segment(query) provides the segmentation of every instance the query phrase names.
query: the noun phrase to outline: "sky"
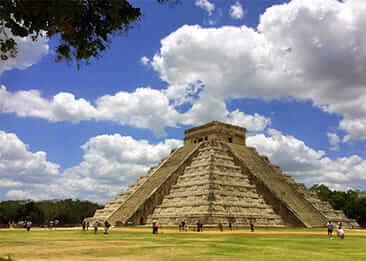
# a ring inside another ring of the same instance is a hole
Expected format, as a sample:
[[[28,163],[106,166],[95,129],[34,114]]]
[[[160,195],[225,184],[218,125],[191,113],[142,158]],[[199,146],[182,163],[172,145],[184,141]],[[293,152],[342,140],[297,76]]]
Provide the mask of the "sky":
[[[35,42],[28,38],[16,38],[19,48],[18,56],[0,64],[0,200],[32,199],[36,200],[69,198],[104,203],[125,189],[175,148],[183,145],[184,130],[216,120],[247,128],[247,143],[299,182],[309,187],[315,184],[324,184],[335,190],[366,189],[366,2],[362,0],[246,0],[232,1],[188,0],[176,5],[167,4],[161,5],[152,0],[131,0],[132,5],[140,7],[143,14],[139,23],[127,33],[114,36],[109,49],[98,59],[78,70],[76,64],[56,63],[54,50],[58,40],[45,38]]]

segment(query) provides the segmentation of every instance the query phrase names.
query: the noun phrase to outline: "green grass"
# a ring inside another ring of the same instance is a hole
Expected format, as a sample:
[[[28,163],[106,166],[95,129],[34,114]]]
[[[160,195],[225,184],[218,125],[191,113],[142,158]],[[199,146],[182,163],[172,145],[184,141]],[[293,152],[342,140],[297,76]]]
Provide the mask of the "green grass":
[[[141,229],[135,232],[129,229],[112,230],[109,235],[104,235],[101,231],[94,235],[92,231],[84,232],[77,230],[33,230],[29,233],[23,230],[0,230],[0,260],[138,260],[156,261],[169,260],[179,261],[192,260],[202,261],[209,260],[218,260],[273,261],[288,260],[299,261],[303,260],[330,261],[343,261],[347,260],[358,261],[366,261],[366,233],[360,234],[352,234],[346,230],[346,238],[342,240],[338,238],[329,239],[324,229],[307,230],[291,229],[260,229],[255,233],[240,233],[236,231],[232,233],[179,233],[174,230],[165,229],[162,234],[154,235]],[[314,232],[322,234],[307,233],[303,234],[295,234],[290,232]],[[282,232],[279,234],[273,234],[273,232]]]

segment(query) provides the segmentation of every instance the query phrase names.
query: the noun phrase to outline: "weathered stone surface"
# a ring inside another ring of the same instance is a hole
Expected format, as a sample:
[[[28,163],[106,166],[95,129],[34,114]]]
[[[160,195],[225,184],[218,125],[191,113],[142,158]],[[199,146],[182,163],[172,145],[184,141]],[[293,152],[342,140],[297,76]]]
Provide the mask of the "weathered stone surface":
[[[161,224],[175,226],[184,220],[189,224],[196,224],[199,219],[206,225],[216,225],[220,223],[232,223],[236,225],[247,225],[252,221],[258,226],[283,226],[287,225],[309,227],[316,227],[325,226],[328,220],[336,222],[341,222],[346,226],[358,227],[357,222],[346,218],[344,214],[340,211],[333,210],[329,204],[321,201],[313,194],[307,191],[304,185],[296,183],[289,175],[282,173],[280,167],[270,163],[267,157],[258,154],[254,148],[245,147],[245,128],[217,122],[213,122],[208,124],[187,130],[185,134],[185,145],[175,150],[157,166],[152,167],[146,175],[139,178],[136,184],[129,185],[125,192],[119,193],[115,199],[107,203],[104,209],[96,211],[93,219],[103,223],[106,219],[113,225],[130,224],[150,224],[155,220]]]

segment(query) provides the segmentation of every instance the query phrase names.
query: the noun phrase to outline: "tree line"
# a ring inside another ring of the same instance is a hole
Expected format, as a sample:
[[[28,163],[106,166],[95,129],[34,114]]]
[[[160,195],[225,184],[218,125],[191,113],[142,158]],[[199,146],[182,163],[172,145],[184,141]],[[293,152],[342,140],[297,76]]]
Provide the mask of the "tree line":
[[[310,191],[316,192],[319,198],[324,201],[328,201],[334,209],[338,210],[342,210],[348,218],[356,219],[359,224],[364,227],[366,226],[366,196],[365,191],[354,190],[342,191],[334,191],[330,189],[326,186],[322,184],[316,184],[311,187]]]
[[[57,200],[37,201],[39,202],[28,200],[6,201],[0,202],[0,224],[17,223],[26,220],[31,220],[33,224],[41,225],[51,221],[58,220],[61,225],[65,225],[80,224],[85,217],[93,216],[96,209],[104,208],[103,206],[92,202],[68,199],[63,200]]]

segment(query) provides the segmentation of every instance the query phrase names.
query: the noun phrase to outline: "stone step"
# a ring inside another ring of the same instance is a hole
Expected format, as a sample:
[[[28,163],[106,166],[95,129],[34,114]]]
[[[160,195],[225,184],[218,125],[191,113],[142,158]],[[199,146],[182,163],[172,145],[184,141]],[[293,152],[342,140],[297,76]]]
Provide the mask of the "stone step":
[[[249,170],[267,186],[277,198],[286,204],[291,212],[293,212],[304,225],[312,227],[323,226],[327,221],[321,213],[315,209],[312,205],[299,195],[297,191],[292,188],[285,180],[285,177],[278,172],[279,170],[272,167],[261,157],[256,153],[255,149],[235,144],[228,144],[235,156],[236,156],[247,166]]]
[[[154,173],[139,187],[136,190],[108,219],[113,224],[117,222],[117,221],[123,223],[127,222],[128,218],[132,216],[135,211],[143,204],[156,188],[162,184],[167,178],[182,162],[189,153],[192,153],[195,146],[185,146],[178,149],[173,153],[169,157],[166,161],[161,164],[155,173]]]

